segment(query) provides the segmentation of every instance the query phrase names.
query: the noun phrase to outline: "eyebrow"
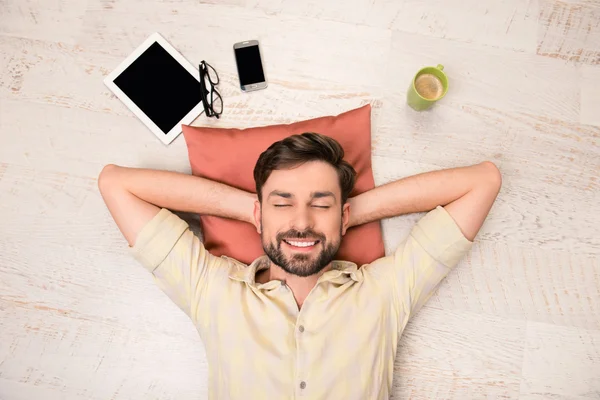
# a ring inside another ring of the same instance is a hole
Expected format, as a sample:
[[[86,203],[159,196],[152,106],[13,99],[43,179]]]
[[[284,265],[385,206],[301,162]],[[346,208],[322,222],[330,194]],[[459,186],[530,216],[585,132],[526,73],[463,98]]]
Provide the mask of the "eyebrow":
[[[329,191],[317,191],[315,192],[311,192],[310,196],[311,200],[316,199],[328,197],[332,197],[335,202],[336,198],[333,192]],[[269,194],[268,198],[275,196],[284,197],[282,198],[290,199],[295,197],[292,193],[280,191],[278,190],[274,190]]]

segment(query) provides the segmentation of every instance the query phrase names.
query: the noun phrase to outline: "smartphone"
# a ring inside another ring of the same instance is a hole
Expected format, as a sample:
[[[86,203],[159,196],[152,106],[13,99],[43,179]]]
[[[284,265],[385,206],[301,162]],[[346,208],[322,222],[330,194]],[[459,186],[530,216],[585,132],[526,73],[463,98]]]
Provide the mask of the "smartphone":
[[[259,48],[259,44],[257,40],[251,40],[247,41],[241,42],[234,44],[234,50],[237,67],[241,90],[246,92],[258,90],[266,88],[267,84],[263,67]]]

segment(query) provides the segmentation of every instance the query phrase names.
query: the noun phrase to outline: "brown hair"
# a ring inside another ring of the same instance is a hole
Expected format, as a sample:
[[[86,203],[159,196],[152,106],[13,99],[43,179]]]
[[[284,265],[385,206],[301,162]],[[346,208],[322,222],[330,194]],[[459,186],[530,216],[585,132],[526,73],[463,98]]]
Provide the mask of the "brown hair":
[[[265,151],[261,154],[254,168],[254,176],[258,198],[262,203],[262,188],[273,170],[287,169],[295,167],[310,161],[323,161],[335,168],[338,175],[342,197],[341,205],[345,204],[354,186],[356,179],[356,171],[347,161],[343,160],[344,151],[341,145],[334,139],[319,133],[307,132],[299,135],[294,135],[274,143]]]

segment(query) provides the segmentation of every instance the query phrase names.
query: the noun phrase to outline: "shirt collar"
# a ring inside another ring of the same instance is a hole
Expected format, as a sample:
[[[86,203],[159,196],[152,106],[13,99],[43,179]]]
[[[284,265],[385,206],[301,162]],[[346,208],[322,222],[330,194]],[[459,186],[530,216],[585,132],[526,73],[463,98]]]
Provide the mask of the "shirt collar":
[[[238,281],[245,282],[260,289],[261,288],[267,289],[276,287],[281,285],[281,281],[270,281],[263,284],[256,284],[255,279],[257,273],[262,270],[269,268],[269,260],[267,256],[263,255],[254,260],[248,267],[241,266],[238,262],[236,267],[232,268],[229,273],[229,278]],[[332,263],[332,268],[319,277],[317,283],[329,281],[327,282],[342,284],[352,280],[356,282],[361,282],[363,277],[362,273],[354,262],[335,260]]]

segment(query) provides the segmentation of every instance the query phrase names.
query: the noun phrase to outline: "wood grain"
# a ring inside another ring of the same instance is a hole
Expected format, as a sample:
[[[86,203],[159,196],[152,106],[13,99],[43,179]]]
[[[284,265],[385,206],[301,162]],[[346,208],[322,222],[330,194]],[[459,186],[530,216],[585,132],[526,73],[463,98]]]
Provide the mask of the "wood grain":
[[[17,38],[0,37],[1,54],[16,54],[0,60],[5,66],[0,72],[0,93],[5,93],[5,98],[112,114],[132,118],[132,114],[103,84],[104,77],[122,61],[122,57],[92,52],[88,46],[58,44],[50,42]],[[210,125],[218,122],[219,126],[236,127],[245,127],[279,123],[285,123],[332,114],[337,114],[368,103],[378,106],[376,96],[381,94],[381,89],[374,85],[356,83],[350,86],[324,80],[318,81],[308,77],[291,82],[288,76],[269,75],[269,90],[251,94],[241,93],[232,56],[228,51],[218,56],[225,61],[206,57],[219,71],[221,81],[218,88],[224,97],[225,114],[219,121],[210,120],[201,115],[193,125]],[[123,132],[129,128],[116,124],[109,129]],[[95,119],[107,118],[95,115]],[[67,76],[74,78],[65,82]],[[140,122],[139,127],[146,129]],[[229,68],[222,67],[227,63]]]
[[[141,329],[134,324],[117,326],[95,321],[77,319],[75,314],[52,311],[40,306],[36,309],[23,308],[2,299],[0,305],[3,316],[3,344],[0,348],[0,395],[4,399],[29,399],[36,398],[69,399],[143,399],[206,398],[207,365],[202,347],[192,335],[188,339],[154,332],[151,328]]]
[[[600,80],[600,66],[581,65],[580,69],[581,73],[581,108],[580,123],[600,127],[600,113],[597,111],[600,110],[600,90],[598,90],[598,83]]]
[[[461,42],[474,43],[529,52],[535,51],[538,7],[536,1],[526,2],[515,0],[504,1],[500,3],[492,0],[469,0],[461,2],[458,10],[446,1],[438,0],[424,2],[403,0],[390,2],[359,0],[353,1],[352,7],[341,7],[335,2],[326,2],[314,0],[298,2],[281,0],[248,0],[247,7],[262,9],[279,16],[292,14],[323,20],[331,20],[377,27],[384,27],[395,30],[420,34],[424,36],[442,38]]]
[[[596,330],[586,330],[529,322],[527,326],[527,349],[524,354],[522,378],[520,392],[522,398],[533,399],[600,399],[600,332]]]
[[[565,60],[570,62],[596,65],[600,64],[600,5],[597,1],[549,0],[539,0],[539,17],[537,47],[536,51],[538,55]]]
[[[528,320],[594,329],[600,326],[600,259],[597,254],[557,249],[549,243],[543,243],[539,233],[549,231],[549,227],[532,228],[529,243],[515,240],[506,235],[505,231],[524,231],[529,229],[522,223],[519,227],[505,219],[502,208],[503,203],[496,202],[478,235],[473,250],[446,279],[429,302],[436,307],[451,310],[462,310],[513,319]],[[399,242],[408,235],[413,225],[423,214],[412,214],[383,221],[385,245],[388,254],[394,251]],[[376,156],[376,165],[393,163],[404,172],[400,175],[389,174],[398,178],[422,172],[419,167],[425,165]],[[513,198],[506,203],[520,201]],[[517,215],[508,218],[518,220]],[[437,169],[432,166],[423,170]],[[500,197],[507,197],[504,191]]]
[[[21,140],[7,140],[0,149],[0,159],[15,165],[37,169],[71,174],[76,171],[82,176],[95,180],[104,165],[108,163],[115,163],[132,166],[143,165],[149,168],[161,168],[184,172],[190,170],[188,158],[183,136],[167,148],[133,115],[124,116],[71,108],[60,106],[0,99],[0,129]],[[97,151],[107,143],[112,143],[109,150]],[[34,112],[37,118],[27,118]],[[157,156],[164,150],[168,155]]]
[[[394,384],[394,399],[429,399],[466,398],[470,399],[487,398],[509,399],[517,397],[520,381],[514,378],[520,374],[525,346],[526,322],[484,316],[465,312],[444,312],[427,307],[422,310],[407,327],[400,342],[395,368],[398,378]],[[425,336],[423,328],[428,332]]]
[[[49,1],[41,0],[8,0],[2,2],[0,16],[0,34],[10,36],[49,40],[67,43],[74,43],[76,36],[83,22],[83,18],[87,8],[87,2],[82,1],[54,0]]]
[[[551,59],[524,52],[516,52],[509,50],[447,40],[409,33],[393,32],[391,56],[389,60],[387,74],[390,91],[400,94],[405,93],[417,71],[423,67],[442,64],[449,81],[449,90],[442,102],[446,104],[476,105],[485,106],[501,111],[511,111],[535,114],[541,116],[579,123],[579,73],[576,65],[567,64],[562,60]]]
[[[597,255],[600,250],[600,233],[594,219],[582,212],[598,195],[600,171],[599,129],[542,117],[518,113],[504,113],[489,108],[441,104],[430,116],[417,113],[405,106],[397,106],[402,96],[398,96],[390,103],[384,104],[380,110],[376,110],[373,153],[377,156],[397,158],[394,169],[374,158],[376,183],[384,183],[414,173],[424,172],[428,169],[457,167],[489,160],[494,161],[503,173],[503,196],[497,201],[490,218],[498,218],[494,238],[517,243],[527,242],[548,249],[580,251]],[[584,231],[595,233],[587,237],[581,236]],[[421,163],[429,165],[418,168]]]
[[[234,43],[249,39],[248,35],[259,38],[263,52],[265,73],[268,79],[299,82],[309,79],[313,85],[323,81],[347,85],[382,85],[384,81],[385,58],[389,55],[390,31],[385,29],[359,26],[332,21],[322,21],[296,16],[283,16],[275,18],[259,10],[248,10],[237,7],[225,7],[218,5],[192,5],[181,3],[178,11],[173,13],[171,4],[157,3],[151,8],[143,7],[117,13],[104,10],[91,10],[86,13],[85,23],[78,41],[89,51],[125,57],[160,25],[160,32],[194,65],[205,59],[219,71],[235,72],[235,61],[232,47]],[[128,33],[124,35],[120,21],[124,18],[129,19]],[[352,46],[344,45],[352,42]]]

